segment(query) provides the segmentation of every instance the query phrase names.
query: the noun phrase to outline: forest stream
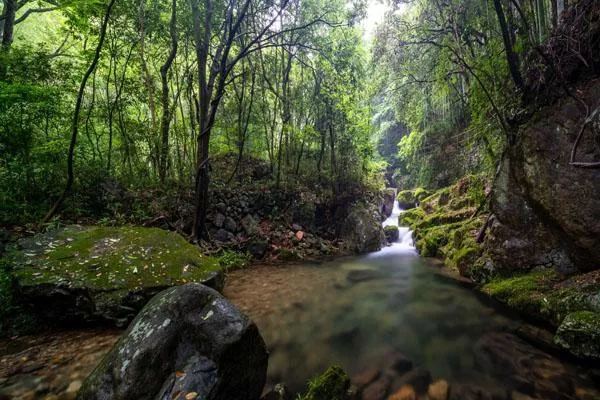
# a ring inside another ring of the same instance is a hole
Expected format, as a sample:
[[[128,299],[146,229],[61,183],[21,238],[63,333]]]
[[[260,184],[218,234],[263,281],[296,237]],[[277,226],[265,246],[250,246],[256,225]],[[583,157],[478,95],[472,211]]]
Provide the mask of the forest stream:
[[[230,272],[224,295],[250,316],[258,326],[270,352],[267,387],[283,381],[293,392],[300,392],[311,377],[333,364],[342,366],[355,380],[381,369],[381,377],[392,362],[405,358],[429,371],[433,377],[469,386],[474,385],[490,392],[497,390],[530,390],[553,397],[568,386],[583,399],[598,393],[593,387],[594,371],[567,363],[532,346],[514,334],[524,324],[519,319],[499,312],[458,282],[443,275],[433,261],[420,257],[412,244],[412,231],[400,227],[400,241],[379,251],[362,256],[342,258],[320,264],[264,265]],[[16,398],[72,398],[85,376],[117,340],[120,331],[65,332],[52,335],[41,335],[0,343],[0,383]],[[384,225],[397,221],[398,206]],[[384,384],[394,391],[394,383],[391,379]]]

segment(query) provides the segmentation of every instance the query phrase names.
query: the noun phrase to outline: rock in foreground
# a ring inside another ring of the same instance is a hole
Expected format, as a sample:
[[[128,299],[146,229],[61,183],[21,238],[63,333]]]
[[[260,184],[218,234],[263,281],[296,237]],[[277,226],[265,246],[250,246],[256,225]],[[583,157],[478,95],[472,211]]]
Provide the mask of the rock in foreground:
[[[22,303],[42,320],[54,324],[73,324],[95,322],[111,322],[117,325],[126,325],[152,296],[169,287],[192,282],[203,283],[220,291],[225,281],[218,262],[215,258],[203,256],[197,248],[175,233],[153,228],[125,227],[84,227],[74,226],[24,240],[20,242],[21,249],[9,255]]]
[[[85,382],[78,396],[78,400],[128,400],[173,399],[178,398],[212,400],[255,400],[259,398],[266,380],[268,356],[265,344],[255,324],[217,292],[201,284],[187,284],[165,290],[153,298],[139,314],[116,345]]]

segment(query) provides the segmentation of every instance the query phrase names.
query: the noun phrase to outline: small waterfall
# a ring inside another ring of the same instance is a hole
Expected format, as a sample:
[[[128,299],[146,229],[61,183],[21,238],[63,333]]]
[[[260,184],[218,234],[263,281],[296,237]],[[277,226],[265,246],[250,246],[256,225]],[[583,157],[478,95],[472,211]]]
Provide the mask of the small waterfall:
[[[409,227],[399,227],[399,238],[398,242],[392,244],[393,247],[401,247],[407,249],[414,249],[414,245],[412,236],[412,232]],[[398,226],[398,218],[401,213],[405,211],[399,207],[399,203],[396,199],[394,202],[392,213],[382,224],[384,226]]]

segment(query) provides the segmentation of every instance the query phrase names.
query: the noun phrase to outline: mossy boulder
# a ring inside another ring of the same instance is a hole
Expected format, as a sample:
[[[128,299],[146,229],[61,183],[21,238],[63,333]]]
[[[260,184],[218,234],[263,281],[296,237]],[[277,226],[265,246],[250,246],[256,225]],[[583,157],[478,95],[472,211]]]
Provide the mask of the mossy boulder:
[[[397,198],[398,203],[400,208],[408,210],[416,207],[417,201],[415,195],[415,190],[403,190],[398,193]]]
[[[427,190],[423,188],[417,188],[415,189],[405,190],[398,192],[397,198],[400,208],[408,210],[416,207],[420,202],[429,197],[432,193]]]
[[[542,319],[549,316],[548,320],[553,320],[550,316],[551,312],[548,307],[549,303],[546,295],[550,289],[551,285],[559,279],[558,273],[551,269],[542,269],[525,274],[504,278],[497,278],[482,287],[483,292],[500,301],[515,310],[536,319]]]
[[[124,227],[90,227],[73,226],[19,241],[19,249],[11,252],[8,257],[22,304],[44,320],[60,324],[65,323],[72,324],[92,322],[111,321],[121,326],[130,321],[152,296],[166,288],[191,282],[203,283],[221,291],[224,284],[224,277],[217,259],[202,255],[198,249],[178,234],[154,228]]]
[[[426,189],[422,188],[416,188],[414,191],[414,196],[417,203],[419,203],[429,196],[431,196],[432,193]]]
[[[420,208],[413,208],[400,213],[398,219],[398,226],[411,227],[413,230],[417,223],[425,217],[425,212]]]
[[[343,369],[337,366],[331,366],[321,375],[317,376],[310,380],[307,392],[303,395],[299,397],[299,400],[345,400],[349,399],[348,390],[350,386],[350,379]]]
[[[579,311],[567,315],[559,327],[554,338],[554,342],[561,347],[578,356],[584,358],[596,360],[600,360],[600,314],[589,311]]]
[[[399,239],[399,228],[394,225],[384,226],[384,232],[388,243],[394,243],[398,241]]]
[[[301,259],[301,258],[297,251],[287,248],[280,248],[278,251],[278,260],[283,261],[297,261]]]

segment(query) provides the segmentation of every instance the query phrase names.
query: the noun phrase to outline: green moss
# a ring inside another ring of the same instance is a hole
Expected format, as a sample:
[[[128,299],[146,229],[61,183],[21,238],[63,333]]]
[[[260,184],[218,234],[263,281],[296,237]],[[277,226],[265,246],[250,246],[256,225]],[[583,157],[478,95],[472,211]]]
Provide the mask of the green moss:
[[[483,286],[482,290],[495,298],[504,302],[509,306],[521,312],[537,317],[551,315],[550,303],[547,298],[547,293],[551,292],[551,285],[558,279],[558,275],[553,269],[546,269],[508,278],[498,278]]]
[[[443,257],[444,255],[442,248],[449,242],[453,227],[452,225],[442,225],[436,226],[427,229],[421,230],[419,235],[417,237],[417,243],[415,244],[421,255],[425,257]]]
[[[344,400],[348,398],[348,391],[350,384],[350,379],[343,369],[337,366],[331,366],[322,374],[311,379],[308,384],[308,391],[303,395],[299,396],[298,400]]]
[[[397,201],[398,201],[401,208],[413,208],[415,205],[417,201],[415,195],[415,191],[413,190],[403,190],[398,193],[397,197]]]
[[[600,314],[589,311],[578,311],[567,315],[559,327],[554,338],[555,343],[573,354],[577,356],[596,360],[600,360]]]
[[[416,202],[420,202],[426,198],[430,196],[431,196],[431,192],[425,189],[420,187],[420,188],[415,189],[414,193],[414,197],[416,201]]]
[[[125,227],[68,227],[68,228],[32,238],[21,243],[23,249],[10,255],[14,268],[14,275],[20,286],[36,285],[45,283],[64,284],[70,287],[85,287],[99,290],[112,289],[134,289],[148,286],[171,285],[204,280],[208,274],[220,269],[218,261],[211,257],[203,256],[196,247],[190,244],[182,237],[175,233],[153,228]]]
[[[481,252],[481,247],[467,246],[459,249],[453,253],[451,260],[452,265],[459,271],[462,276],[471,276],[471,268],[474,263],[479,256]]]
[[[280,248],[278,251],[278,259],[281,261],[295,261],[300,260],[301,257],[299,255],[296,251],[286,248]]]
[[[245,268],[250,262],[252,257],[249,253],[230,250],[222,250],[218,255],[219,264],[226,271]]]
[[[548,304],[548,312],[547,317],[551,319],[553,323],[558,325],[567,315],[576,311],[588,310],[592,311],[591,306],[589,303],[589,294],[584,291],[577,290],[574,288],[562,288],[548,294],[547,298]]]
[[[419,222],[415,224],[416,228],[426,228],[435,226],[455,223],[462,222],[468,222],[467,219],[473,214],[473,210],[469,209],[463,209],[459,210],[450,210],[452,211],[439,210],[431,214],[427,215]]]
[[[412,227],[420,221],[425,217],[425,213],[423,209],[419,208],[414,208],[405,211],[399,214],[398,221],[398,226],[407,226]]]

